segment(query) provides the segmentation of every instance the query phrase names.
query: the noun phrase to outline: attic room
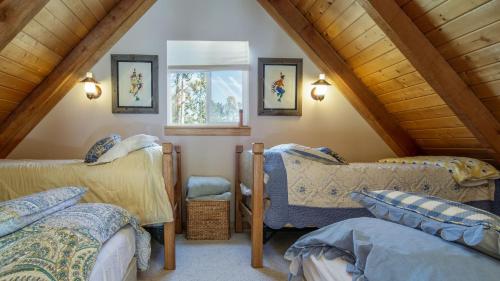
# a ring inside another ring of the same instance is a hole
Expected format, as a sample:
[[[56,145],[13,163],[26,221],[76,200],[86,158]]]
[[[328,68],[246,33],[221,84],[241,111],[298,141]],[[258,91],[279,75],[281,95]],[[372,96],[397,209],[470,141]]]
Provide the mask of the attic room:
[[[500,261],[500,0],[0,0],[0,280],[55,280],[118,281],[148,280],[211,281],[282,280],[304,281],[499,280]]]

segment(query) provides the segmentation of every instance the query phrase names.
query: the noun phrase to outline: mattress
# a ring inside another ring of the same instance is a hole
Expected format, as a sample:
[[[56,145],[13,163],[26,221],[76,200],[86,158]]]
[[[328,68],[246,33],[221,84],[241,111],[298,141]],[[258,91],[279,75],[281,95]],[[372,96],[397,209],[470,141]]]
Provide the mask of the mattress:
[[[129,266],[134,257],[135,251],[135,236],[133,228],[128,225],[121,229],[104,244],[98,255],[96,262],[89,279],[91,281],[122,281],[127,274]]]
[[[165,189],[163,177],[162,150],[161,146],[155,146],[135,151],[124,157],[107,164],[90,166],[80,160],[0,160],[0,201],[8,200],[61,186],[81,186],[89,189],[83,198],[82,202],[107,203],[122,207],[137,217],[142,225],[162,223],[173,221],[172,209]]]
[[[349,264],[341,258],[337,258],[332,260],[328,260],[323,256],[319,257],[319,258],[311,255],[303,260],[303,268],[304,276],[307,281],[325,280],[332,281],[352,281],[352,274],[346,272],[346,266]]]

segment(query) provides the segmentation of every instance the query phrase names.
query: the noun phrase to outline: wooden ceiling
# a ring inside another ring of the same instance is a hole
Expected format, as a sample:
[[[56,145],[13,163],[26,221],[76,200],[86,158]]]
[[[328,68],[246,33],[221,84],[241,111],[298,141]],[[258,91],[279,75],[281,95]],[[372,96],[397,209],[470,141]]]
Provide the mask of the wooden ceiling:
[[[41,81],[45,78],[70,50],[84,38],[88,33],[110,10],[116,4],[114,0],[81,1],[77,0],[50,0],[44,5],[24,27],[0,52],[0,121],[4,120]]]
[[[471,156],[500,164],[500,0],[257,0],[303,48],[319,67],[323,69],[360,113],[398,155],[433,154]],[[0,157],[6,157],[10,152],[115,42],[151,7],[155,0],[2,0],[0,6]]]
[[[500,163],[500,42],[500,0],[384,0],[259,0],[265,9],[310,53],[322,60],[328,72],[332,70],[338,73],[340,69],[329,69],[324,48],[319,48],[318,41],[325,40],[337,55],[343,60],[345,69],[340,68],[342,72],[351,71],[384,107],[387,112],[386,118],[396,120],[399,126],[414,140],[420,153],[439,155],[456,155],[469,156]],[[310,24],[322,38],[316,38],[306,31]],[[296,24],[304,19],[308,23]],[[297,12],[304,18],[299,19]]]
[[[113,45],[155,2],[155,0],[1,0],[0,6],[0,158],[7,156],[15,147],[57,103]]]

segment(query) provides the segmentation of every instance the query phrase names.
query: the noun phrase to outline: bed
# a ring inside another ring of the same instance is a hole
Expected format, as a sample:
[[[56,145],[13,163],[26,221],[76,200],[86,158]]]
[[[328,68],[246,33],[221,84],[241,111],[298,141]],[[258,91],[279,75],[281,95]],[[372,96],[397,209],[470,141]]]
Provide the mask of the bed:
[[[440,280],[444,281],[497,280],[500,272],[500,217],[486,211],[464,204],[420,193],[402,192],[390,190],[352,192],[351,197],[369,210],[375,217],[354,218],[335,223],[302,236],[286,251],[285,258],[291,262],[289,280],[293,281],[314,280],[331,280],[335,281],[354,280],[376,281],[381,280]]]
[[[61,187],[6,201],[0,202],[0,280],[79,280],[102,281],[131,281],[137,279],[137,269],[144,270],[148,268],[151,249],[150,236],[139,224],[137,218],[124,209],[115,205],[99,203],[78,203],[87,189],[80,187]]]
[[[252,245],[252,267],[262,267],[262,251],[264,239],[264,228],[280,229],[287,227],[322,227],[348,218],[370,216],[369,212],[349,198],[350,191],[357,190],[391,189],[406,191],[421,192],[456,201],[468,203],[487,210],[491,210],[495,196],[495,184],[494,180],[478,181],[476,185],[469,183],[465,187],[458,184],[448,170],[434,165],[404,165],[397,163],[352,163],[348,165],[326,165],[327,168],[320,166],[325,164],[323,159],[316,161],[317,153],[303,157],[301,150],[291,153],[264,151],[263,143],[255,143],[250,151],[244,151],[242,146],[236,147],[235,226],[235,232],[243,232],[243,222],[248,222],[250,226]]]
[[[101,165],[89,166],[81,160],[0,160],[0,202],[61,186],[83,186],[89,189],[87,193],[83,198],[83,202],[96,202],[109,203],[122,207],[139,218],[141,225],[163,225],[164,229],[165,257],[165,269],[170,270],[175,269],[175,233],[181,233],[181,174],[180,164],[181,148],[170,143],[165,143],[161,146],[148,147],[131,153],[125,157],[118,159],[111,163]]]

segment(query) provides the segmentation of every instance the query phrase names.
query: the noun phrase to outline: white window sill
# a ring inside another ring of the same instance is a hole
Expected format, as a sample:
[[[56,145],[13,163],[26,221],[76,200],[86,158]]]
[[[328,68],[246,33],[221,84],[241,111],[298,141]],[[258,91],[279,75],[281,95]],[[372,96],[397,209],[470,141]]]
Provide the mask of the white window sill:
[[[251,136],[251,127],[245,126],[240,127],[238,126],[164,126],[164,134],[167,136]]]

